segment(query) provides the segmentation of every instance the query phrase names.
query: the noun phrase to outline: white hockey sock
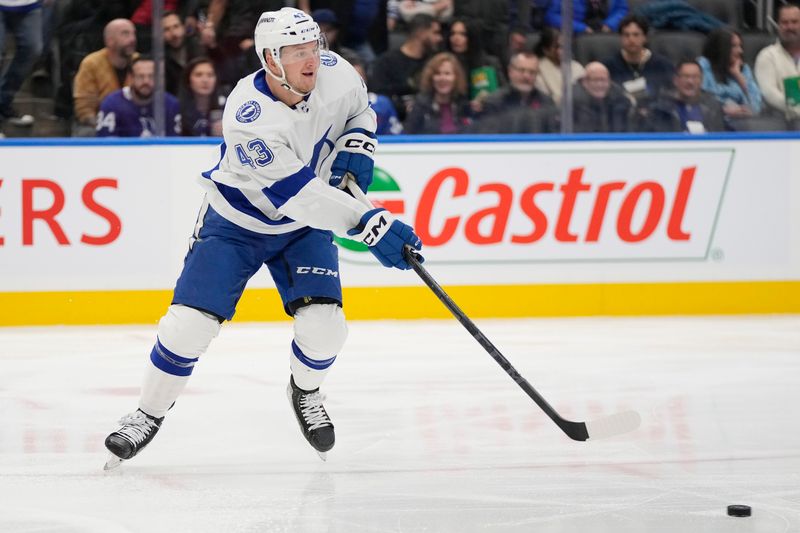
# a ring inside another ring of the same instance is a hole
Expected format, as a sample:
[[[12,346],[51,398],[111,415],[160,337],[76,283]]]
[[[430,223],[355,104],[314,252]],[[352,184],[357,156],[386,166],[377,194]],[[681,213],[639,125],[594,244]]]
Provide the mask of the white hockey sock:
[[[139,405],[139,408],[147,414],[156,418],[159,418],[164,416],[183,390],[188,382],[190,376],[178,376],[169,374],[163,371],[151,364],[149,364],[144,377]]]
[[[157,418],[164,416],[183,390],[187,383],[197,360],[206,350],[212,339],[218,334],[220,327],[218,320],[211,315],[189,307],[173,304],[159,323],[158,335],[143,382],[139,408],[147,414]]]
[[[330,367],[320,370],[313,369],[300,362],[293,354],[290,358],[290,369],[296,385],[301,389],[308,391],[319,388],[328,372]]]
[[[290,368],[296,385],[300,388],[306,390],[312,390],[318,388],[322,383],[337,355],[343,347],[347,334],[347,328],[342,308],[335,304],[312,304],[297,311],[294,316],[294,340],[292,344],[290,356]]]

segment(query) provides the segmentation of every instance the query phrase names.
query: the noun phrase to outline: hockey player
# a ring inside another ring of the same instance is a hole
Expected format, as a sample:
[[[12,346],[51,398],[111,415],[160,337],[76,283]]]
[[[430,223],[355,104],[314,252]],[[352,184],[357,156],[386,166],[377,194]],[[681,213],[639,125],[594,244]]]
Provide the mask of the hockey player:
[[[294,337],[289,350],[291,375],[286,393],[304,436],[323,458],[335,443],[334,427],[322,403],[319,388],[345,341],[347,331],[342,306],[337,250],[332,241],[332,233],[363,241],[384,266],[408,269],[403,247],[422,248],[414,230],[382,209],[370,209],[343,190],[349,179],[365,192],[372,178],[376,122],[363,81],[349,63],[326,49],[318,25],[301,10],[287,8],[262,14],[255,29],[255,47],[264,68],[240,80],[227,101],[223,117],[223,137],[219,163],[200,178],[207,192],[182,272],[177,281],[171,306],[159,323],[157,337],[144,378],[138,409],[120,420],[121,427],[109,435],[104,443],[112,454],[106,469],[138,454],[154,438],[166,414],[184,388],[198,360],[216,336],[223,321],[231,319],[248,279],[266,264],[279,291],[286,313],[294,318]]]

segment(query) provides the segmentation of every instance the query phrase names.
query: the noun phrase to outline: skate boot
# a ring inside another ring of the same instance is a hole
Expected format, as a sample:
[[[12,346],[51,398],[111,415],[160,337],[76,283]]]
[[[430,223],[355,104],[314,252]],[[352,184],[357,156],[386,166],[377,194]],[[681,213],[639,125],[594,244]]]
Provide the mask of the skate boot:
[[[323,406],[323,398],[317,389],[306,391],[297,387],[292,376],[287,389],[287,394],[302,432],[306,439],[317,452],[322,460],[326,460],[326,453],[334,446],[335,440],[334,427]]]
[[[110,470],[120,465],[123,460],[131,459],[149,444],[158,431],[164,418],[154,418],[138,409],[134,413],[128,414],[119,421],[121,427],[106,438],[105,445],[112,455],[103,469]]]

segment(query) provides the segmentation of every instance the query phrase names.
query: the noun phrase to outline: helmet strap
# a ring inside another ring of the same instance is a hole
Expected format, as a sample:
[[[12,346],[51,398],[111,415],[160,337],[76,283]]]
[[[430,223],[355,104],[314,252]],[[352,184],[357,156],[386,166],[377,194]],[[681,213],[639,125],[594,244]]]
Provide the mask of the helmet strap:
[[[280,70],[280,76],[275,75],[270,69],[266,63],[264,65],[267,72],[270,75],[280,83],[281,87],[300,97],[305,97],[311,92],[302,92],[297,90],[293,87],[289,83],[286,77],[285,70],[279,58],[277,58],[269,52],[272,56],[273,60]]]

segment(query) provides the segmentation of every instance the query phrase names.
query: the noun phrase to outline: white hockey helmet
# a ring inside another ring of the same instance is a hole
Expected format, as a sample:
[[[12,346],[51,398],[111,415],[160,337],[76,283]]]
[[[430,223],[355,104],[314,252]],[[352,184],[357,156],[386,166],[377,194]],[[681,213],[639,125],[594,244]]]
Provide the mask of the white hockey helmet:
[[[270,11],[262,13],[256,26],[254,35],[255,49],[264,68],[268,70],[265,58],[265,52],[270,54],[281,69],[283,70],[280,58],[281,47],[317,41],[321,43],[319,47],[324,48],[324,39],[317,23],[307,14],[296,8],[285,7],[277,11]]]

